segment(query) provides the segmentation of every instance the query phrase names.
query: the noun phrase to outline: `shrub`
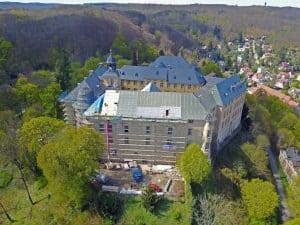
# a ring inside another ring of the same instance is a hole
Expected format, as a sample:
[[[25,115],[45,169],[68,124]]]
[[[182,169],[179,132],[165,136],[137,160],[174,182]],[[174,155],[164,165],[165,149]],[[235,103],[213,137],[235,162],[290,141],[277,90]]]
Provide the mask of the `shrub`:
[[[103,192],[99,194],[97,200],[97,209],[100,214],[107,218],[112,219],[116,221],[120,217],[123,210],[123,203],[124,203],[123,199],[119,194],[107,192]]]
[[[146,187],[143,191],[141,198],[142,204],[147,211],[153,212],[154,209],[158,202],[159,202],[160,198],[156,193],[154,188],[150,187]]]

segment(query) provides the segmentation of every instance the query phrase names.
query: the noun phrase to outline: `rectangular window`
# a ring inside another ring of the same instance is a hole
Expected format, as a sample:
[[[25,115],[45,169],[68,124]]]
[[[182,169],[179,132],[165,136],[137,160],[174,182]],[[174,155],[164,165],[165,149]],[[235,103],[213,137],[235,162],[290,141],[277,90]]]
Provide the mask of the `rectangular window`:
[[[188,130],[188,135],[192,135],[192,129],[190,127]]]
[[[113,137],[109,137],[108,140],[109,143],[113,143]]]
[[[181,88],[184,88],[184,84],[181,84]]]
[[[160,86],[162,89],[163,85],[163,82],[160,82]]]
[[[127,133],[129,132],[129,128],[128,125],[124,125],[124,132]]]
[[[144,85],[144,81],[141,81],[140,84],[143,85]]]
[[[173,128],[169,127],[168,130],[168,135],[172,135],[173,131]]]
[[[146,128],[146,134],[151,134],[151,128],[152,127],[148,126]]]
[[[173,84],[173,87],[176,88],[178,86],[175,84]]]
[[[112,132],[112,124],[108,124],[108,131],[111,132]]]
[[[100,132],[104,132],[105,128],[104,130],[104,124],[99,124],[99,130]]]
[[[136,79],[135,81],[134,79],[133,84],[136,85],[137,83]]]
[[[166,144],[167,145],[172,145],[172,140],[171,139],[167,139]]]
[[[188,89],[191,89],[191,85],[188,85]]]
[[[148,145],[152,144],[150,142],[150,138],[146,138],[145,144]]]
[[[111,150],[111,155],[114,156],[116,155],[116,150]]]
[[[124,144],[129,144],[129,139],[130,138],[126,137],[124,139]]]

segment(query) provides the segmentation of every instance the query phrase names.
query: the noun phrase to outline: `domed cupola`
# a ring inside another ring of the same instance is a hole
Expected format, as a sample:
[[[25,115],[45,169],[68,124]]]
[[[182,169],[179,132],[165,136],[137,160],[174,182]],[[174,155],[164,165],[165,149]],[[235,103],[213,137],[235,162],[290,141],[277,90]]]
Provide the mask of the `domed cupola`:
[[[110,48],[110,53],[106,61],[108,70],[115,71],[116,69],[116,65],[117,61],[116,60],[113,56],[112,54],[112,50]]]

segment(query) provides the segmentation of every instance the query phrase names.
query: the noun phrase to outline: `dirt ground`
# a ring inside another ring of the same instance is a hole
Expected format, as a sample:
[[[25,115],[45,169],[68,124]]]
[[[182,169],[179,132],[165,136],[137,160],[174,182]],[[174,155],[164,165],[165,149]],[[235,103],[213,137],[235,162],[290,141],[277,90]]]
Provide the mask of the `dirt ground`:
[[[108,182],[105,185],[117,186],[126,189],[132,189],[139,190],[146,186],[150,184],[155,184],[159,186],[165,193],[165,195],[173,198],[180,197],[178,198],[184,197],[184,182],[183,180],[175,169],[166,172],[160,173],[154,173],[147,171],[143,171],[143,178],[141,182],[135,182],[132,177],[132,173],[131,169],[127,170],[121,169],[108,169],[104,166],[101,167],[101,173],[106,174],[109,178]],[[166,192],[166,186],[169,180],[170,186]]]

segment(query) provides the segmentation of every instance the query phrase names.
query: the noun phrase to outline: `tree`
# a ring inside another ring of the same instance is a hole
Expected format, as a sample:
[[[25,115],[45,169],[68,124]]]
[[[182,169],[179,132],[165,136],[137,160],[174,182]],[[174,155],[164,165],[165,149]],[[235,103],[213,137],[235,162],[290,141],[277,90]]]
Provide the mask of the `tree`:
[[[26,181],[25,176],[22,170],[23,168],[20,155],[20,150],[19,146],[16,143],[16,141],[14,137],[5,133],[5,132],[0,130],[0,151],[1,155],[5,157],[5,159],[12,163],[13,164],[17,167],[20,173],[22,181],[26,190],[26,192],[31,204],[33,205],[36,203],[33,199],[31,195]]]
[[[300,176],[299,176],[297,177],[296,177],[288,188],[287,193],[287,203],[289,207],[289,209],[293,217],[300,217],[300,210],[299,212],[300,204]]]
[[[295,141],[295,137],[292,131],[289,130],[285,128],[281,128],[277,131],[278,137],[278,142],[279,148],[284,148],[284,149],[289,147],[293,145],[294,145]]]
[[[4,110],[6,111],[0,111],[0,130],[1,130],[10,135],[13,136],[15,135],[16,130],[20,125],[20,121],[18,117],[16,116],[14,111],[8,110]]]
[[[214,35],[217,39],[221,39],[221,28],[218,26],[214,26],[213,33]]]
[[[91,57],[87,59],[82,67],[81,66],[80,62],[78,62],[76,61],[70,64],[70,68],[71,84],[73,87],[75,86],[83,80],[83,79],[89,75],[90,71],[95,70],[103,60],[102,58],[98,57]]]
[[[7,62],[9,58],[10,53],[13,47],[11,43],[3,39],[0,39],[0,84],[1,84],[7,81],[9,77],[8,76],[5,70],[6,70],[7,66]]]
[[[27,108],[25,112],[23,113],[22,118],[23,123],[26,122],[30,121],[31,119],[43,116],[44,109],[41,105],[37,104],[36,104],[32,105],[33,106]]]
[[[207,179],[211,171],[211,168],[210,163],[206,156],[203,152],[200,146],[196,144],[192,144],[187,147],[187,148],[181,155],[178,160],[178,166],[180,171],[182,175],[186,180],[186,181],[190,183],[193,182],[197,183],[201,183]]]
[[[62,92],[58,83],[53,82],[50,84],[43,90],[42,91],[40,95],[41,105],[43,106],[44,110],[44,114],[47,116],[56,117],[57,119],[60,105],[60,104],[58,100],[59,96],[61,93]]]
[[[20,105],[21,105],[22,109],[24,109],[29,106],[39,101],[39,90],[37,86],[29,82],[27,78],[25,77],[20,77],[17,81],[14,89],[16,96]]]
[[[159,51],[159,56],[164,56],[165,54],[163,50],[161,48]]]
[[[216,64],[209,60],[205,60],[202,65],[201,70],[205,75],[207,75],[211,73],[212,72],[216,73],[218,77],[223,77],[222,71],[221,71],[220,67]]]
[[[210,40],[207,47],[208,52],[211,52],[213,49],[213,44],[212,40]]]
[[[53,194],[54,199],[58,202],[77,208],[81,208],[86,203],[90,200],[92,192],[91,186],[89,183],[90,178],[94,173],[95,169],[99,167],[97,160],[101,157],[104,148],[103,137],[97,132],[92,129],[84,127],[79,128],[67,127],[59,136],[58,136],[42,147],[38,155],[38,166],[42,169],[43,173],[47,180],[49,189]]]
[[[160,198],[156,193],[155,189],[152,187],[147,186],[143,191],[141,198],[142,204],[147,211],[152,212],[157,204],[159,202]]]
[[[241,189],[242,197],[242,201],[247,210],[249,216],[252,221],[258,220],[261,221],[265,221],[274,215],[275,211],[279,204],[279,200],[275,190],[274,185],[269,182],[258,179],[254,179],[242,185]]]
[[[7,110],[18,110],[19,108],[19,104],[20,104],[17,100],[14,90],[10,85],[2,85],[0,89],[0,111]],[[1,77],[1,73],[0,75]]]
[[[249,115],[252,121],[254,122],[252,128],[252,132],[254,135],[254,136],[258,135],[262,133],[265,133],[270,136],[272,132],[273,129],[272,125],[272,116],[266,107],[256,102],[251,108]]]
[[[59,84],[61,89],[64,91],[69,89],[70,87],[70,61],[69,57],[70,57],[67,51],[63,49],[60,53],[58,58],[56,60],[55,68],[56,78]]]
[[[299,120],[298,118],[294,113],[288,112],[280,121],[278,124],[278,127],[281,128],[285,128],[291,131],[294,130],[296,125]]]
[[[194,224],[199,225],[216,225],[219,219],[222,209],[225,207],[224,200],[220,195],[213,195],[205,194],[202,196],[198,196],[194,199],[193,200],[193,216]]]
[[[27,165],[36,175],[40,175],[40,171],[37,165],[36,159],[39,152],[42,147],[46,144],[65,127],[65,123],[63,121],[48,117],[38,117],[24,123],[18,131],[18,140],[22,148],[22,151],[27,160]]]
[[[115,222],[121,216],[123,208],[123,199],[121,195],[116,193],[106,192],[102,192],[98,194],[97,199],[97,209],[101,215],[105,216],[104,217],[113,219]]]
[[[13,46],[10,42],[3,39],[0,39],[0,70],[6,69],[5,68],[6,64],[10,53],[13,47]]]
[[[261,45],[256,45],[255,50],[256,48],[256,52],[259,58],[263,56],[263,51]]]
[[[248,224],[246,212],[239,201],[229,201],[225,199],[222,195],[212,194],[205,194],[201,196],[196,196],[193,200],[193,223],[191,224],[198,225],[246,225]]]
[[[238,34],[238,42],[241,44],[245,43],[244,42],[243,34],[244,33],[240,32]]]
[[[114,53],[118,54],[127,59],[131,59],[130,58],[132,55],[131,50],[129,46],[128,42],[125,38],[121,33],[118,33],[115,38],[112,44],[112,49]]]
[[[53,82],[55,82],[55,78],[54,73],[53,75],[50,71],[44,70],[37,70],[39,71],[35,71],[31,72],[28,78],[28,81],[33,84],[34,84],[40,88],[45,88],[50,84]]]
[[[258,148],[265,151],[268,150],[269,146],[270,148],[270,143],[269,138],[265,135],[258,135],[256,138],[256,144],[257,148]]]
[[[231,70],[233,66],[233,63],[230,56],[227,56],[225,59],[225,64],[228,70]]]
[[[246,143],[241,146],[242,150],[247,157],[248,158],[247,162],[247,166],[249,169],[253,177],[257,176],[261,176],[265,178],[266,178],[269,173],[268,164],[269,162],[266,150],[261,145],[265,146],[268,144],[264,143],[258,143],[256,146],[253,144]],[[256,141],[259,142],[260,140]]]

